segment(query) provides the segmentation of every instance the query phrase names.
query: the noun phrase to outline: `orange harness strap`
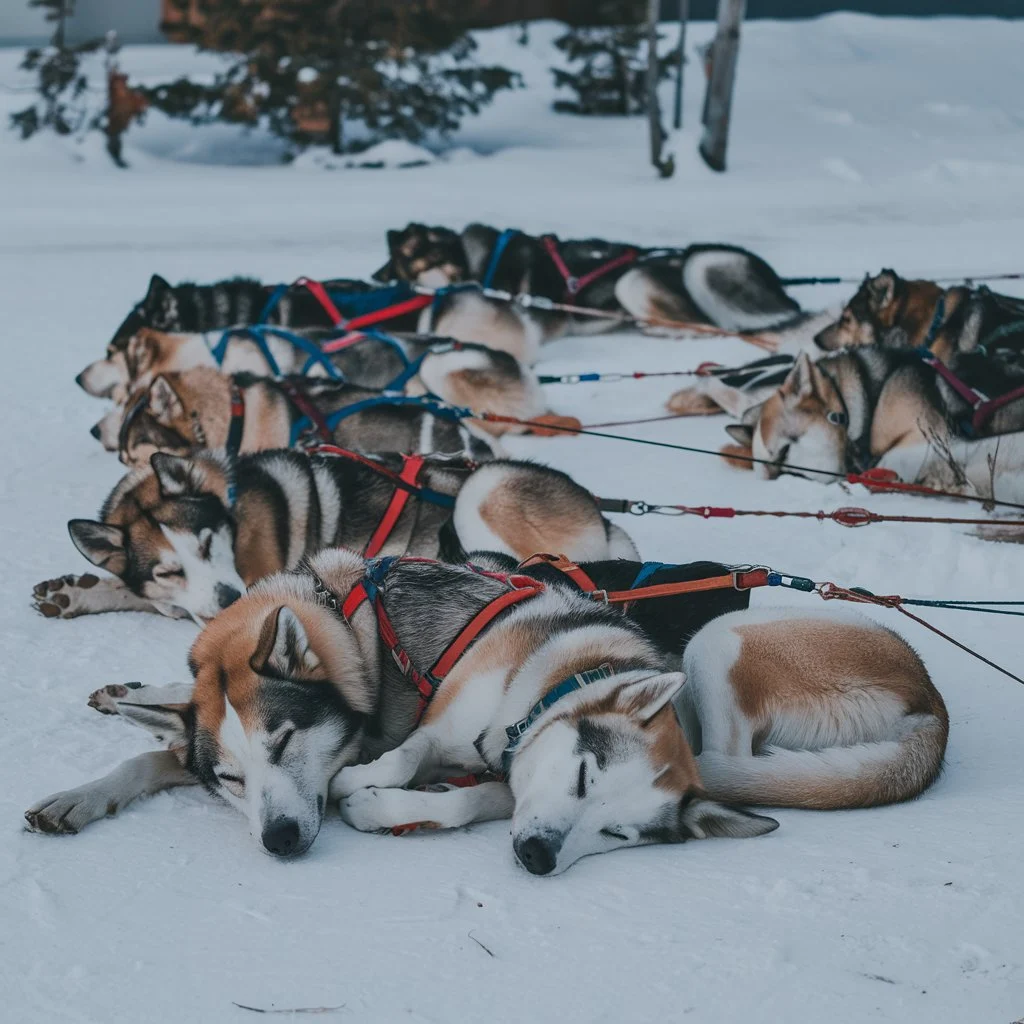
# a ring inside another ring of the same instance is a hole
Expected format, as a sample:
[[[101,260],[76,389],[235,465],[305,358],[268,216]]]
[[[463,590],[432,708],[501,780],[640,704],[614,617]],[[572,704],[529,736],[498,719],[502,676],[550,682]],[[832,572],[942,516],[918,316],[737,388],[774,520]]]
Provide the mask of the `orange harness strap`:
[[[386,543],[409,500],[412,491],[397,486],[390,502],[368,542],[364,552],[365,557],[371,558],[377,555]],[[403,456],[404,465],[399,476],[400,481],[412,487],[416,485],[425,461],[423,455]]]
[[[519,568],[523,569],[539,564],[546,564],[568,576],[585,593],[589,593],[599,589],[591,578],[580,566],[561,554],[537,553],[519,564]]]

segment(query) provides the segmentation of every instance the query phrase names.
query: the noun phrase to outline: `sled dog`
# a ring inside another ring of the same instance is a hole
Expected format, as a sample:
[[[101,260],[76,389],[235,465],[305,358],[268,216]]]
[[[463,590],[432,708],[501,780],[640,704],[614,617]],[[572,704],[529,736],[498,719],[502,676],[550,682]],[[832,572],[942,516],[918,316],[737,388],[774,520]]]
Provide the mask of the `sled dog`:
[[[195,682],[164,689],[105,687],[89,700],[99,710],[120,715],[156,734],[169,750],[137,757],[100,780],[41,801],[25,813],[30,829],[70,833],[149,792],[198,781],[242,812],[262,849],[279,857],[302,853],[317,836],[327,801],[340,799],[341,817],[361,830],[384,830],[416,822],[444,828],[511,816],[514,856],[532,874],[559,873],[583,856],[639,845],[723,836],[748,837],[775,830],[778,822],[740,809],[715,794],[742,793],[745,802],[816,808],[860,807],[913,798],[940,772],[948,728],[946,710],[917,655],[896,635],[857,615],[830,618],[800,610],[738,611],[714,620],[691,639],[683,659],[688,676],[628,617],[557,582],[414,559],[370,562],[337,548],[312,557],[299,572],[268,577],[213,620],[194,643],[189,659]],[[420,791],[403,788],[443,776],[453,768],[506,773],[472,788]]]
[[[207,367],[157,376],[146,390],[131,399],[121,425],[118,441],[119,459],[132,468],[146,466],[155,450],[186,456],[203,449],[229,448],[233,454],[288,447],[315,435],[343,447],[368,452],[444,453],[485,460],[497,450],[488,432],[432,400],[393,395],[327,379],[297,377],[276,379],[240,374],[229,377]]]
[[[785,292],[780,279],[766,262],[742,248],[723,245],[694,245],[680,250],[653,249],[597,239],[559,241],[550,235],[537,237],[521,232],[503,232],[483,224],[471,224],[463,232],[413,223],[400,231],[388,231],[389,261],[373,276],[379,280],[398,280],[440,289],[473,281],[517,295],[538,296],[551,302],[583,306],[638,317],[713,324],[734,331],[759,331],[792,322],[800,316],[800,307]],[[617,322],[538,307],[491,301],[475,290],[455,287],[421,315],[420,330],[439,329],[455,337],[477,339],[515,354],[521,361],[533,363],[541,343],[566,334],[601,332],[615,327]]]
[[[579,426],[579,421],[546,413],[537,377],[506,353],[493,351],[481,345],[434,337],[378,335],[357,337],[333,353],[320,353],[320,344],[340,336],[334,331],[308,329],[280,334],[271,329],[241,328],[227,330],[214,339],[202,334],[171,334],[143,328],[130,339],[119,362],[111,364],[121,381],[110,394],[116,405],[91,431],[107,450],[115,451],[128,397],[149,386],[158,376],[206,366],[227,374],[330,376],[362,387],[414,394],[433,393],[451,403],[564,426]]]
[[[802,467],[833,474],[859,471],[875,465],[896,469],[904,479],[943,487],[989,489],[992,481],[1015,475],[1021,466],[1019,433],[1024,427],[1024,393],[996,409],[982,422],[971,418],[972,406],[918,354],[865,347],[846,350],[813,362],[803,354],[779,390],[761,408],[755,425],[728,427],[732,438],[752,445],[753,455],[769,464],[756,467],[761,475],[772,480],[789,467]],[[990,396],[1008,395],[1024,384],[1024,372],[1005,369],[983,355],[959,356],[954,365],[960,379]],[[988,465],[986,456],[1001,451],[994,467]]]
[[[338,449],[320,454],[281,449],[236,457],[205,451],[187,459],[157,452],[148,467],[128,473],[110,493],[97,520],[73,519],[67,524],[73,543],[88,561],[112,575],[106,577],[65,575],[37,584],[32,599],[43,616],[67,618],[108,611],[140,610],[207,620],[238,598],[248,585],[275,572],[295,569],[304,558],[326,547],[339,546],[371,554],[405,554],[434,557],[486,545],[523,559],[539,548],[559,548],[575,559],[634,558],[637,551],[624,531],[600,515],[593,497],[564,473],[534,463],[497,461],[479,465],[441,457],[413,458],[390,454],[368,458]]]

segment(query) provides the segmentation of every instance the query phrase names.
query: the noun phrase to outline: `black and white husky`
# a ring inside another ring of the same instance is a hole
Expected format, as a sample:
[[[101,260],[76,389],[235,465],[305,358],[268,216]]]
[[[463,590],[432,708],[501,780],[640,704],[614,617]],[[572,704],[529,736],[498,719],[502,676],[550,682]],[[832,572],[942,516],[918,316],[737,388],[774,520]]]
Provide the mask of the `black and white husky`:
[[[74,519],[67,524],[72,541],[85,559],[111,575],[63,575],[37,584],[32,597],[36,608],[48,618],[67,618],[110,611],[144,611],[208,621],[256,581],[274,573],[297,568],[305,558],[326,547],[339,546],[374,555],[456,556],[464,549],[491,548],[521,559],[540,549],[559,549],[575,559],[634,558],[637,551],[624,531],[601,515],[592,496],[562,472],[530,462],[494,461],[480,465],[436,456],[414,460],[397,455],[366,457],[352,452],[310,453],[294,450],[273,450],[235,457],[207,451],[188,458],[155,453],[149,466],[126,474],[105,501],[98,520]]]
[[[388,231],[389,261],[373,275],[379,280],[396,280],[439,289],[475,281],[507,292],[643,318],[712,324],[730,331],[761,331],[790,323],[802,316],[799,305],[788,295],[774,270],[761,258],[741,248],[727,245],[692,245],[683,249],[654,249],[597,239],[559,241],[552,236],[532,236],[520,231],[506,232],[483,224],[471,224],[461,232],[414,223],[399,231]],[[455,337],[480,340],[515,354],[522,362],[534,362],[541,342],[566,334],[609,330],[616,322],[528,305],[494,302],[472,289],[454,288],[421,315],[421,330],[440,330]]]
[[[361,830],[388,830],[415,823],[444,828],[511,816],[514,856],[533,874],[559,873],[583,856],[645,844],[770,833],[778,822],[737,808],[730,801],[821,808],[857,807],[910,799],[932,783],[941,767],[948,728],[946,709],[918,657],[898,636],[859,616],[832,617],[799,611],[735,611],[699,628],[700,606],[677,628],[675,650],[666,653],[634,620],[560,583],[414,559],[369,563],[341,549],[315,555],[299,572],[268,577],[215,619],[194,643],[189,660],[195,682],[166,688],[107,686],[89,699],[99,710],[120,715],[156,734],[169,750],[137,756],[101,780],[43,799],[25,814],[31,830],[72,833],[144,794],[198,781],[244,814],[261,849],[281,857],[304,852],[317,836],[328,801],[339,800],[342,818]],[[453,768],[505,774],[470,788],[405,788],[443,777]],[[683,675],[676,651],[685,648]]]

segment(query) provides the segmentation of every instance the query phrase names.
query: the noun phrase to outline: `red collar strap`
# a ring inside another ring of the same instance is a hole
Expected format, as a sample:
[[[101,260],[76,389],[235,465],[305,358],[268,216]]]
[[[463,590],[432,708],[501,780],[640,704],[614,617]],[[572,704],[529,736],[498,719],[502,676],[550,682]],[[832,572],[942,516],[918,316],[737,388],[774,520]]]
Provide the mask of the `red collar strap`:
[[[333,434],[322,413],[293,380],[283,377],[278,383],[282,392],[297,410],[309,420],[322,440],[328,443],[332,440]]]
[[[542,245],[562,277],[566,286],[565,301],[571,301],[581,292],[593,282],[622,266],[630,264],[638,258],[639,252],[633,249],[628,249],[623,253],[581,276],[574,275],[561,255],[557,238],[552,235],[544,235],[540,239]]]
[[[509,575],[487,572],[471,567],[480,574],[505,583],[508,589],[483,607],[463,628],[430,669],[425,672],[419,670],[403,647],[384,607],[379,591],[379,573],[373,578],[369,575],[352,590],[341,606],[341,613],[347,622],[364,602],[372,602],[377,619],[379,636],[403,674],[409,677],[419,692],[420,698],[416,714],[417,725],[438,687],[473,643],[494,621],[504,610],[545,591],[544,584],[532,578],[516,574]],[[402,559],[401,561],[433,561],[429,559]],[[398,560],[386,560],[388,567]]]

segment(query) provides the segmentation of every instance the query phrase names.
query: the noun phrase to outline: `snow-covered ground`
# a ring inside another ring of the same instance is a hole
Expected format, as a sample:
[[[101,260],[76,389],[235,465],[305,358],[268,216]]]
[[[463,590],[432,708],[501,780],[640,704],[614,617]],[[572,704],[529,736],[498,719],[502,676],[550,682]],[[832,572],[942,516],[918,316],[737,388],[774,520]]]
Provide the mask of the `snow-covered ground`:
[[[309,854],[292,864],[261,856],[238,816],[196,791],[159,796],[67,840],[21,833],[21,811],[39,797],[93,777],[149,745],[143,735],[86,709],[85,695],[105,681],[181,679],[193,626],[138,614],[47,622],[28,607],[35,581],[85,567],[66,537],[66,519],[94,513],[120,469],[87,433],[103,409],[73,384],[156,271],[171,279],[366,275],[384,261],[383,232],[413,219],[456,226],[473,219],[579,236],[590,233],[654,244],[716,239],[752,246],[784,274],[859,274],[889,265],[906,274],[939,275],[1019,270],[1024,229],[1024,109],[1020,85],[1024,22],[877,19],[842,14],[810,22],[752,22],[744,30],[728,175],[713,176],[694,155],[703,79],[692,63],[675,179],[658,182],[645,163],[645,122],[571,119],[550,114],[551,25],[535,27],[527,50],[514,46],[512,29],[483,34],[481,55],[521,66],[530,88],[503,97],[456,138],[457,151],[428,167],[383,171],[266,166],[267,141],[222,130],[198,136],[155,119],[131,136],[129,173],[45,139],[24,146],[0,131],[0,291],[4,321],[0,630],[8,671],[0,707],[0,1016],[12,1022],[242,1021],[252,1016],[232,1003],[268,1008],[343,1006],[328,1018],[374,1021],[876,1021],[1008,1024],[1024,1015],[1023,785],[1019,747],[1024,691],[893,613],[878,613],[919,647],[952,713],[947,773],[918,803],[853,813],[778,812],[782,829],[763,840],[651,848],[584,860],[557,879],[536,879],[515,866],[505,824],[395,838],[360,835],[331,818]],[[624,521],[649,559],[765,562],[786,571],[915,596],[1020,599],[1022,548],[984,544],[957,527],[878,525],[859,530],[790,520],[713,521],[652,517]],[[853,493],[792,478],[768,484],[701,456],[583,438],[515,440],[513,451],[561,466],[601,495],[753,508],[828,509],[854,503],[885,512],[964,513],[955,504]],[[625,334],[557,342],[544,351],[543,372],[679,369],[756,355],[739,341],[670,341]],[[552,388],[552,407],[591,422],[658,414],[671,380]],[[948,612],[930,618],[991,657],[1019,670],[1020,630],[1013,619]],[[713,447],[725,438],[718,418],[631,428],[637,435]],[[131,74],[160,76],[190,64],[182,49],[134,48],[123,55]],[[0,83],[23,86],[14,51],[0,51]],[[811,308],[841,301],[845,290],[814,288],[798,296]],[[24,103],[26,94],[2,88],[0,116]],[[694,45],[711,35],[704,23],[690,29]],[[215,166],[226,154],[252,166]]]

